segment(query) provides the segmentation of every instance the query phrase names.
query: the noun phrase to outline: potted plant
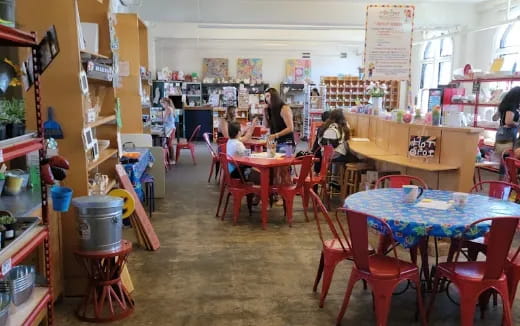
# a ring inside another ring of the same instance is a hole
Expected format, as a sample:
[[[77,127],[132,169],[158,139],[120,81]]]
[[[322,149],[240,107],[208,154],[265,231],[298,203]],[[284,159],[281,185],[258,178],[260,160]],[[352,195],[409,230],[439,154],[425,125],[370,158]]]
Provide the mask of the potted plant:
[[[383,99],[386,93],[387,87],[384,83],[380,84],[379,82],[373,83],[375,82],[371,82],[370,85],[368,85],[366,89],[367,93],[370,97],[369,103],[373,104],[372,105],[372,111],[374,115],[379,115],[380,112],[384,110],[384,106],[383,108],[384,103]]]
[[[9,123],[9,119],[7,114],[4,109],[3,105],[1,106],[0,107],[0,140],[3,140],[8,138],[7,135],[7,124]]]
[[[7,138],[16,137],[25,134],[25,110],[24,101],[19,99],[12,99],[10,100],[4,100],[2,105],[5,109],[5,113],[7,114],[7,119],[9,124],[7,126]]]
[[[3,249],[5,246],[5,234],[6,228],[2,225],[0,225],[0,249]]]
[[[0,225],[1,225],[6,228],[5,229],[5,240],[14,239],[15,237],[15,230],[16,218],[10,215],[3,215],[1,216],[0,217]]]

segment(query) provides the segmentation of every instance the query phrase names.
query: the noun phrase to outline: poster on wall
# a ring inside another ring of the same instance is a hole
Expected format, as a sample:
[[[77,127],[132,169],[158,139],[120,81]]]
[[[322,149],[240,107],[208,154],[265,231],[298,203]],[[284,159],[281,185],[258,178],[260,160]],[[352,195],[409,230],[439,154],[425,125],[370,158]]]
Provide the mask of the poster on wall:
[[[311,80],[311,60],[307,59],[288,59],[286,62],[286,78],[287,82],[292,83],[303,83],[307,79]]]
[[[414,17],[415,7],[408,5],[367,5],[366,22],[365,45],[364,61],[365,77],[370,80],[410,80],[411,68],[412,37],[413,33]]]
[[[203,63],[202,72],[203,78],[226,78],[228,75],[228,58],[204,58]]]
[[[242,81],[248,79],[251,81],[260,81],[263,79],[262,72],[262,67],[263,63],[262,59],[256,58],[237,58],[237,79]]]

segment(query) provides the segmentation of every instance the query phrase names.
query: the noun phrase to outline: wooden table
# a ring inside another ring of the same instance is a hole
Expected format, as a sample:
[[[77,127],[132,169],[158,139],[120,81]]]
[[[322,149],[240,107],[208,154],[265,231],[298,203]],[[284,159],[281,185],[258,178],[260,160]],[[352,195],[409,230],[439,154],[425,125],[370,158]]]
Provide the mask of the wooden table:
[[[233,157],[236,163],[240,165],[248,166],[256,168],[260,171],[261,200],[262,204],[261,211],[261,216],[262,226],[265,230],[267,224],[268,216],[268,211],[270,187],[270,173],[272,168],[276,168],[280,167],[289,166],[293,164],[299,162],[292,157],[286,158],[260,158],[237,156],[238,157]]]

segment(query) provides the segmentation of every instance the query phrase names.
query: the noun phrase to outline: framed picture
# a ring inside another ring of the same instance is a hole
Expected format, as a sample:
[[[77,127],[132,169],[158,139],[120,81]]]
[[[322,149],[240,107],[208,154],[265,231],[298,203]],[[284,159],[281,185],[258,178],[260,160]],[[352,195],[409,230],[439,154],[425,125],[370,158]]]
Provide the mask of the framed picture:
[[[46,35],[39,43],[37,52],[39,56],[40,60],[41,68],[41,72],[44,72],[52,60],[53,58],[52,56],[48,38]]]
[[[82,133],[85,150],[91,149],[94,145],[95,140],[96,141],[93,136],[92,129],[90,128],[84,128]]]
[[[32,56],[30,56],[27,60],[23,62],[20,69],[21,73],[21,78],[23,86],[25,91],[28,91],[33,84],[33,73],[32,69],[33,65],[32,64]]]
[[[47,34],[48,42],[50,49],[51,55],[53,59],[57,56],[60,50],[59,45],[56,29],[54,25],[47,31],[46,36]]]
[[[89,93],[89,88],[87,76],[85,71],[82,70],[80,73],[79,77],[80,79],[80,83],[81,89],[83,94],[86,95]]]
[[[92,151],[93,162],[99,159],[99,144],[97,139],[95,139],[93,143],[91,151]]]

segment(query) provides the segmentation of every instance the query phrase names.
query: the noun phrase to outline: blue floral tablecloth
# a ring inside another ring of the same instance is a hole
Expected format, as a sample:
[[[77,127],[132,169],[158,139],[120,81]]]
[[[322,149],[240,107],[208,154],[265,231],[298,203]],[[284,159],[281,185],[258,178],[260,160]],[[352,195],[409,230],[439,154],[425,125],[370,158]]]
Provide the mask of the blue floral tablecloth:
[[[488,217],[511,216],[520,216],[520,205],[511,202],[474,194],[470,194],[466,206],[461,209],[450,208],[446,210],[416,207],[416,203],[405,203],[402,199],[402,189],[386,188],[359,192],[346,198],[344,207],[358,211],[383,220],[389,225],[392,230],[394,239],[406,248],[414,247],[422,236],[432,236],[442,238],[453,238],[460,237],[464,234],[465,238],[472,239],[484,235],[489,229],[489,223],[483,223],[466,231],[468,225],[477,220]],[[425,190],[423,195],[420,199],[430,199],[444,201],[448,201],[452,199],[453,192],[436,190]],[[381,224],[376,219],[369,219],[369,225],[382,232]]]

